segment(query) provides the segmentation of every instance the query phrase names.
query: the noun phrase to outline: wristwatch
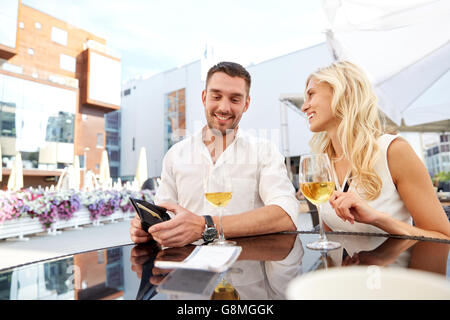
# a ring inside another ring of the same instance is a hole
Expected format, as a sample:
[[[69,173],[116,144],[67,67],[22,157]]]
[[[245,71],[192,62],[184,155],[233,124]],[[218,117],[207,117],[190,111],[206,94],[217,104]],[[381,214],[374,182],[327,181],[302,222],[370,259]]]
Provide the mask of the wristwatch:
[[[211,216],[209,215],[204,215],[205,221],[206,223],[205,228],[203,232],[202,237],[205,242],[209,242],[213,241],[216,237],[218,233],[215,225]]]

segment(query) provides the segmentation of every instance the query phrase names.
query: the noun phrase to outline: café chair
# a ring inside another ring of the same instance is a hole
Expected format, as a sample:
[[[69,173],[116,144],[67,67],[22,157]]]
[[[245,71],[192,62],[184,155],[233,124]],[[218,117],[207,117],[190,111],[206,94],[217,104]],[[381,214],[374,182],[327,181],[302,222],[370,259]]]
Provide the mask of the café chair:
[[[291,300],[349,300],[353,299],[364,300],[414,300],[418,299],[423,300],[445,300],[450,299],[450,283],[444,276],[419,270],[394,267],[390,268],[385,268],[373,265],[369,266],[336,267],[334,268],[317,270],[293,279],[288,285],[286,293],[287,298]]]

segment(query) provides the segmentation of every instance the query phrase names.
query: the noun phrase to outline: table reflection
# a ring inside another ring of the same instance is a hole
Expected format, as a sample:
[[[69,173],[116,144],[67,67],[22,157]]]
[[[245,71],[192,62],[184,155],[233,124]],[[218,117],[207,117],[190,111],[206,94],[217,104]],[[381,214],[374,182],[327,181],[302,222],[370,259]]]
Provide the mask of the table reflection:
[[[87,252],[49,261],[45,261],[17,267],[0,271],[0,300],[47,299],[74,299],[79,300],[118,299],[137,300],[176,299],[224,299],[213,292],[224,280],[225,287],[233,291],[233,298],[258,300],[275,299],[285,299],[286,289],[290,281],[306,273],[325,268],[345,267],[355,265],[411,268],[442,275],[446,282],[449,241],[427,241],[423,239],[329,233],[329,238],[342,244],[342,248],[324,253],[304,249],[303,243],[310,243],[317,234],[303,233],[281,233],[261,236],[235,239],[242,250],[241,255],[229,270],[220,274],[206,271],[182,270],[167,270],[154,267],[155,260],[181,261],[186,258],[196,246],[191,245],[180,248],[161,248],[154,241],[141,245],[130,245]]]
[[[85,300],[116,299],[123,296],[123,287],[124,283],[123,274],[124,273],[122,247],[98,250],[46,262],[35,263],[7,270],[0,272],[0,300],[40,300],[44,299],[59,300]]]

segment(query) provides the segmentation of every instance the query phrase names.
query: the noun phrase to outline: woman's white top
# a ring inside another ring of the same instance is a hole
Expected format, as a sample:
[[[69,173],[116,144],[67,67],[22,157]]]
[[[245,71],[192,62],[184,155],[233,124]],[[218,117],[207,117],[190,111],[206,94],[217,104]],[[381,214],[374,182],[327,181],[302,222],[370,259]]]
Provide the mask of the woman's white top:
[[[412,217],[401,199],[394,183],[388,166],[387,155],[388,148],[392,141],[400,135],[396,135],[384,134],[378,138],[377,142],[379,147],[380,153],[375,165],[375,170],[382,182],[382,186],[380,194],[374,201],[367,201],[368,205],[377,210],[389,214],[394,218],[412,225]],[[334,231],[360,232],[381,233],[386,233],[385,231],[372,225],[355,222],[353,224],[338,217],[328,201],[322,207],[321,215],[324,223]],[[337,190],[342,191],[346,183],[348,175],[340,186],[337,180],[337,175],[334,173],[336,186]],[[354,183],[350,183],[349,190],[359,194],[355,188]],[[331,169],[334,171],[334,165]]]

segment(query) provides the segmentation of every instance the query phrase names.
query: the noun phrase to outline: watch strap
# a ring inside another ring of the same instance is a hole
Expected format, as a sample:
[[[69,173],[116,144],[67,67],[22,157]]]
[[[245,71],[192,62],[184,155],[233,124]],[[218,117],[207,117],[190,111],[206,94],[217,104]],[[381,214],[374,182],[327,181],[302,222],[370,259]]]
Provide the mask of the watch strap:
[[[215,227],[212,217],[209,215],[204,215],[204,217],[206,224],[207,228],[211,228]]]

